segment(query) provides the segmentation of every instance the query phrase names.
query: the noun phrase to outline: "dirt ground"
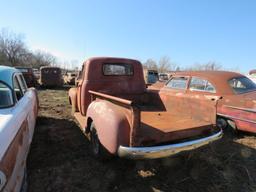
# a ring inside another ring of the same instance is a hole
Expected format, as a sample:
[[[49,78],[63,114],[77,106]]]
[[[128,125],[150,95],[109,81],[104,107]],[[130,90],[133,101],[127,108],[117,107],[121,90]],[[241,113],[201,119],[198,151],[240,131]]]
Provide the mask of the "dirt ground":
[[[70,114],[71,109],[68,102],[67,95],[67,89],[62,90],[43,90],[39,91],[40,105],[40,111],[32,145],[27,164],[28,168],[29,192],[76,192],[83,191],[102,192],[100,191],[145,192],[149,191],[156,192],[166,191],[179,192],[207,192],[230,191],[238,192],[256,191],[256,137],[254,136],[241,134],[235,137],[230,134],[226,134],[222,140],[208,146],[192,152],[188,152],[172,157],[155,160],[134,161],[117,158],[106,162],[101,162],[94,159],[90,152],[90,146],[88,141],[82,134],[78,126]]]

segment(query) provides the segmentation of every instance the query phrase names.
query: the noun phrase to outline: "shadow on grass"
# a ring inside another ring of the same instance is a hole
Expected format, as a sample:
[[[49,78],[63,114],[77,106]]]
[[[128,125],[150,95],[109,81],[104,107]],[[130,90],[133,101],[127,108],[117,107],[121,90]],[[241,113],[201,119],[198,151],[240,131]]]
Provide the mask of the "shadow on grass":
[[[231,136],[225,136],[222,140],[200,149],[163,159],[136,161],[116,158],[110,161],[104,162],[98,161],[93,158],[90,152],[90,145],[88,141],[73,121],[62,119],[39,117],[35,131],[35,133],[28,161],[29,191],[114,191],[172,191],[176,192],[185,191],[194,192],[239,191],[256,191],[256,166],[255,161],[256,157],[256,153],[255,149],[236,143]]]
[[[54,86],[40,86],[36,88],[39,90],[48,90],[46,89],[53,90],[68,90],[73,87],[76,87],[72,85],[64,85],[60,87]]]

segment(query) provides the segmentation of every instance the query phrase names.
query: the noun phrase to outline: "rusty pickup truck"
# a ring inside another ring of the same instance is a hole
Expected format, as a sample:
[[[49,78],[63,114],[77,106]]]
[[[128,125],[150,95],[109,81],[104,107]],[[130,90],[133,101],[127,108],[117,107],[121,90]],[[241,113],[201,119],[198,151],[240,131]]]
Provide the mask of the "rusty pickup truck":
[[[24,78],[21,72],[17,69],[3,66],[0,66],[0,192],[10,192],[8,191],[16,192],[25,191],[26,187],[26,161],[33,135],[38,109],[38,100],[36,90],[33,88],[27,88]]]
[[[143,69],[140,62],[132,59],[112,58],[107,58],[93,58],[89,59],[83,63],[81,77],[78,82],[78,87],[69,89],[69,100],[72,107],[72,112],[79,123],[82,131],[91,141],[92,151],[95,156],[100,158],[105,155],[109,154],[132,159],[159,158],[173,155],[183,151],[191,150],[208,144],[221,138],[222,134],[222,130],[216,127],[216,104],[219,97],[203,97],[199,100],[192,102],[185,100],[182,96],[178,97],[179,92],[166,90],[163,91],[147,89],[143,75]],[[177,85],[184,82],[176,81]]]

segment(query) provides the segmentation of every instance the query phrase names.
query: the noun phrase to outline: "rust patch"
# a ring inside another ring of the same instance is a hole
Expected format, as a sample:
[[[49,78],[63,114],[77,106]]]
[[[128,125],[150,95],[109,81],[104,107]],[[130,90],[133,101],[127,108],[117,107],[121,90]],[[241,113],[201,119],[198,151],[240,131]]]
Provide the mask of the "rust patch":
[[[26,151],[19,151],[21,150],[25,150],[24,147],[25,145],[26,147],[26,140],[24,140],[26,134],[27,135],[28,135],[28,131],[27,120],[25,120],[22,124],[19,130],[11,144],[5,154],[3,158],[0,162],[0,168],[6,175],[7,181],[13,183],[17,183],[17,181],[11,181],[9,180],[11,177],[13,173],[14,169],[18,162],[17,163],[18,156],[24,153],[26,153]]]

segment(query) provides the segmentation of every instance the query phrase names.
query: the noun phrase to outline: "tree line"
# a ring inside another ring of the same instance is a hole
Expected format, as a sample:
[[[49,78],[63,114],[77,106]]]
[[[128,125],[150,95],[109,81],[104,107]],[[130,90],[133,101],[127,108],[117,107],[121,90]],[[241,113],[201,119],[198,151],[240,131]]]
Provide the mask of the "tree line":
[[[23,66],[27,67],[40,68],[41,66],[45,66],[56,65],[57,61],[57,58],[51,54],[40,50],[34,51],[29,50],[24,40],[24,36],[23,35],[14,33],[7,29],[2,29],[0,33],[0,65],[5,65],[13,67],[18,66]]]
[[[171,61],[171,59],[167,56],[163,56],[158,62],[153,59],[147,59],[146,62],[143,63],[143,67],[147,69],[156,70],[160,73],[174,72],[177,71],[204,71],[217,70],[221,70],[222,68],[223,67],[219,64],[215,62],[210,62],[202,64],[196,63],[188,67],[184,67],[184,68],[178,65]]]

